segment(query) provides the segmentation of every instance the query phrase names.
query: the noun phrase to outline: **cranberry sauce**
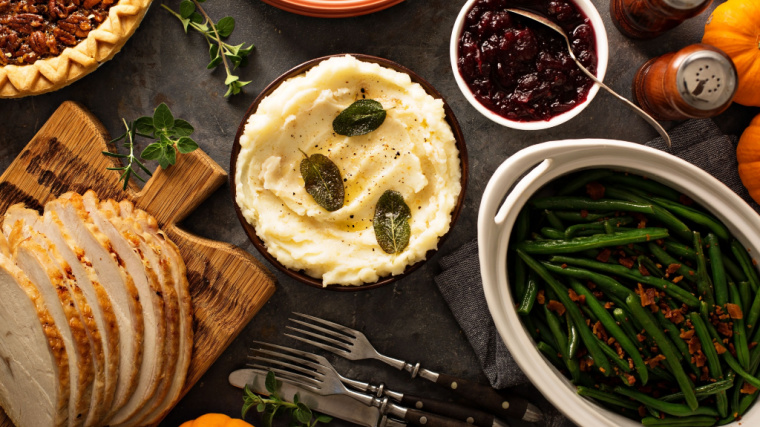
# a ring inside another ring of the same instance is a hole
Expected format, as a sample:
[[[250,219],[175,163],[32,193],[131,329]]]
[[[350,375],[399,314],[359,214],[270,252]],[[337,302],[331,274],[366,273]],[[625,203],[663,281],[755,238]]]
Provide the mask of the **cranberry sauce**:
[[[537,22],[506,12],[505,8],[512,7],[529,9],[547,17],[560,25],[569,36],[576,56],[589,71],[595,74],[597,65],[595,35],[589,20],[571,0],[479,0],[467,14],[464,28],[459,40],[458,70],[477,100],[490,110],[507,119],[520,122],[548,120],[573,108],[585,100],[593,83],[575,63],[569,55],[565,41],[559,34]]]

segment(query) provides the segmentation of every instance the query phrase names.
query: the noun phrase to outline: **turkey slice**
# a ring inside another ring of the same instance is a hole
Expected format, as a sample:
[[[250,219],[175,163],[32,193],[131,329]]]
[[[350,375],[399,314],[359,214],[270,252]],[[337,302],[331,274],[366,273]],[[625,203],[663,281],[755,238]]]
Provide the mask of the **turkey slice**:
[[[124,406],[132,396],[137,387],[138,377],[143,358],[144,327],[145,327],[142,304],[135,283],[124,262],[114,249],[111,242],[94,223],[85,210],[80,195],[68,193],[45,205],[45,218],[58,226],[66,240],[73,249],[84,267],[98,273],[96,282],[101,284],[111,302],[118,329],[119,343],[118,376],[114,398],[109,414],[113,414]]]
[[[92,348],[96,374],[90,411],[84,426],[95,426],[102,420],[112,405],[118,377],[119,349],[119,341],[118,328],[110,298],[97,280],[97,275],[92,268],[91,263],[82,256],[82,261],[77,253],[83,254],[82,250],[76,246],[54,213],[48,211],[43,218],[34,210],[25,208],[21,205],[15,205],[10,207],[6,213],[4,224],[4,230],[11,224],[22,223],[36,234],[24,236],[32,238],[48,250],[48,254],[55,260],[66,276],[72,276],[69,289],[74,297],[78,309],[87,329]]]
[[[67,280],[47,253],[46,249],[31,239],[23,239],[23,233],[15,226],[8,239],[15,263],[37,287],[55,323],[59,325],[69,362],[71,393],[69,403],[68,426],[81,426],[87,418],[91,402],[94,378],[93,363],[90,343],[86,330],[67,285]]]
[[[0,404],[17,427],[62,427],[68,424],[70,385],[69,362],[62,335],[38,289],[14,263],[4,255],[0,255],[0,334],[3,338],[0,342]],[[0,235],[1,246],[7,247],[4,236]]]
[[[121,209],[120,214],[122,218],[134,220],[134,226],[146,234],[153,236],[158,243],[164,248],[164,253],[168,254],[171,260],[171,265],[175,288],[179,303],[180,314],[179,347],[179,357],[176,365],[176,369],[168,392],[165,399],[150,413],[146,414],[139,422],[142,425],[151,425],[163,419],[180,398],[182,389],[184,385],[192,356],[193,344],[192,306],[186,272],[185,264],[176,245],[159,229],[155,218],[144,211],[137,209],[128,201],[123,201],[119,203]]]
[[[152,267],[148,259],[148,253],[140,249],[140,239],[132,233],[122,232],[108,220],[104,214],[97,209],[87,209],[81,196],[71,194],[70,198],[76,198],[80,200],[86,212],[97,226],[110,240],[115,251],[123,261],[134,280],[143,308],[145,328],[144,353],[136,390],[128,402],[108,420],[109,425],[120,425],[128,422],[144,406],[150,404],[165,373],[165,366],[167,357],[165,307],[163,292],[157,273]]]

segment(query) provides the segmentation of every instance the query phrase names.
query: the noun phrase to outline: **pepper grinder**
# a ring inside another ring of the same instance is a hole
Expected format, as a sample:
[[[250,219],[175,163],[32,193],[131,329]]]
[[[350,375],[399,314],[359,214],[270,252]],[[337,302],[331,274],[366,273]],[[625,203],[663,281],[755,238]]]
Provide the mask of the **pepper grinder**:
[[[694,44],[677,51],[652,59],[644,64],[635,75],[633,85],[634,96],[641,108],[658,120],[682,120],[692,118],[704,118],[716,116],[727,109],[736,93],[738,77],[734,63],[723,51],[710,45]]]
[[[613,22],[622,33],[630,38],[645,39],[654,38],[675,27],[684,21],[700,14],[711,4],[713,0],[610,0],[610,9]]]

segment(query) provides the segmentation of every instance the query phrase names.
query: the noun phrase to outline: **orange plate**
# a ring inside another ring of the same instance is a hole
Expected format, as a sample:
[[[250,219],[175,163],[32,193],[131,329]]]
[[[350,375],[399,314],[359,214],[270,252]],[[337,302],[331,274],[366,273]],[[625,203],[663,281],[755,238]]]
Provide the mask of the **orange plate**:
[[[359,16],[379,11],[400,3],[405,0],[262,0],[263,2],[289,12],[307,16],[326,18],[339,18]]]

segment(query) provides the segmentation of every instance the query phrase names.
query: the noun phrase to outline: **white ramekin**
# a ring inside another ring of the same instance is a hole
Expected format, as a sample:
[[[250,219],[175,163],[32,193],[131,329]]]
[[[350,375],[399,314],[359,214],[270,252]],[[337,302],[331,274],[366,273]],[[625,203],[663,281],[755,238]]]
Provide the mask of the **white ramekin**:
[[[523,371],[548,400],[577,424],[583,426],[633,427],[641,424],[607,410],[576,394],[574,386],[543,357],[519,319],[507,279],[507,251],[510,235],[518,213],[533,194],[546,184],[568,173],[591,168],[613,168],[643,175],[669,186],[685,194],[706,208],[726,225],[734,236],[754,254],[760,249],[760,219],[755,211],[730,189],[703,170],[683,160],[658,150],[629,142],[589,139],[547,142],[524,149],[509,158],[497,169],[485,189],[479,212],[478,223],[479,257],[486,300],[500,336]],[[760,405],[753,405],[740,422],[733,422],[730,426],[747,426],[760,425]]]
[[[457,61],[459,54],[459,38],[462,33],[466,16],[477,0],[468,0],[461,10],[454,24],[450,42],[450,60],[454,76],[459,88],[471,105],[483,115],[494,122],[507,127],[523,130],[537,130],[550,128],[566,122],[581,113],[593,99],[599,90],[599,86],[595,83],[590,89],[586,100],[574,108],[547,121],[540,121],[522,122],[509,120],[492,111],[477,101],[458,70]],[[596,76],[603,82],[605,76],[609,57],[609,49],[607,36],[603,21],[598,11],[590,0],[572,0],[590,20],[595,33],[596,51],[598,60]]]

